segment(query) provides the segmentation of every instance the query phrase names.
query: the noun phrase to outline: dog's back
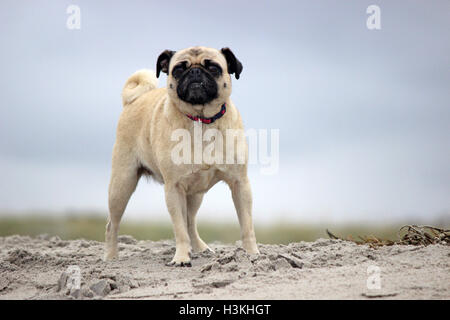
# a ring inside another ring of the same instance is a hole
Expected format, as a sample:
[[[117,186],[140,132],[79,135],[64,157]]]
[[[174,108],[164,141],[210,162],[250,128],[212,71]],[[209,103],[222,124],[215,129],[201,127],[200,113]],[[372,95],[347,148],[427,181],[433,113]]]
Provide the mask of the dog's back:
[[[140,132],[145,125],[149,123],[155,108],[161,103],[167,91],[166,88],[158,88],[158,81],[153,70],[142,69],[131,75],[126,81],[122,91],[123,110],[120,117],[117,129],[117,141],[127,140],[125,143],[131,147],[135,145]]]

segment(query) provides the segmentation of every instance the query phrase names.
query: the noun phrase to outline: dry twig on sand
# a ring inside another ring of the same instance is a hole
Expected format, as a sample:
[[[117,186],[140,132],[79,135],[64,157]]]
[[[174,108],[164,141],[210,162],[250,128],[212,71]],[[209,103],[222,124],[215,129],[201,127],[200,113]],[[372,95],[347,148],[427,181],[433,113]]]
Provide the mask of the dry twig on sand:
[[[400,239],[399,244],[419,245],[442,244],[450,245],[450,230],[429,226],[425,226],[407,225],[400,228],[399,233],[399,237]],[[402,237],[401,235],[402,231],[406,233]]]
[[[398,236],[400,240],[396,241],[381,239],[374,236],[358,236],[359,240],[349,236],[345,239],[337,236],[332,233],[327,229],[326,232],[331,239],[338,239],[353,242],[357,244],[367,244],[371,247],[374,248],[382,246],[388,246],[396,244],[405,245],[424,245],[437,244],[450,245],[450,230],[429,226],[406,225],[399,228]]]

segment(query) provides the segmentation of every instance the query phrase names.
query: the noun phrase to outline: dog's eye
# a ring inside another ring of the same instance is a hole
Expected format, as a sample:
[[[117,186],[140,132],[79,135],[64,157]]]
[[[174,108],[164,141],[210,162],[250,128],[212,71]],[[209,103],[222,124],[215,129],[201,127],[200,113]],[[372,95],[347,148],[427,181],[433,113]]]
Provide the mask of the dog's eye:
[[[218,74],[220,71],[218,67],[214,65],[209,65],[208,68],[209,71],[214,74]]]
[[[174,67],[172,71],[172,75],[176,78],[182,77],[181,76],[183,72],[184,72],[186,68],[184,64],[180,64],[182,65],[178,65]]]
[[[175,67],[172,72],[172,74],[175,78],[179,78],[182,74],[184,70],[184,68],[180,67]]]
[[[215,67],[217,66],[210,65],[208,68],[209,71],[213,73],[215,73],[219,72],[219,68]]]

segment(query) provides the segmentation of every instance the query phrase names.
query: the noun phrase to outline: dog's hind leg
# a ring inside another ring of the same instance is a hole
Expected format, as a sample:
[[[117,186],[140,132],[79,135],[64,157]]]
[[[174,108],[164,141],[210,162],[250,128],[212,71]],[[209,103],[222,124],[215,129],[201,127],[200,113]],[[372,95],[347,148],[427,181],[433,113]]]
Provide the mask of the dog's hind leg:
[[[117,240],[120,221],[129,200],[136,187],[139,177],[137,165],[136,161],[129,156],[130,155],[113,156],[112,171],[109,189],[109,218],[107,223],[105,236],[106,246],[106,251],[104,257],[105,260],[110,260],[118,256],[118,247]]]
[[[198,233],[196,221],[196,215],[201,204],[204,194],[200,193],[199,194],[189,195],[187,197],[187,217],[188,231],[190,239],[193,252],[202,252],[206,250],[213,252],[208,246],[200,237]]]

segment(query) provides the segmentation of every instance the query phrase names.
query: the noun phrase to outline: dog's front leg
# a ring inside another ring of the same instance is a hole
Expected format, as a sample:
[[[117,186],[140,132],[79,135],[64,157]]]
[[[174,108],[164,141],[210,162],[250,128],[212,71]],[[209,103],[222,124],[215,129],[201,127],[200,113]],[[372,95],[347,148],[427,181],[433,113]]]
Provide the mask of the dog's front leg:
[[[185,191],[177,184],[169,184],[165,183],[165,194],[166,202],[172,221],[176,243],[176,250],[175,255],[168,265],[181,266],[191,266],[190,255],[190,240],[187,227],[187,207]]]
[[[259,252],[257,247],[255,234],[252,219],[252,196],[250,184],[247,175],[238,180],[235,180],[229,183],[232,194],[233,201],[236,209],[241,229],[241,233],[242,243],[244,248],[248,253],[253,254],[258,254]]]

